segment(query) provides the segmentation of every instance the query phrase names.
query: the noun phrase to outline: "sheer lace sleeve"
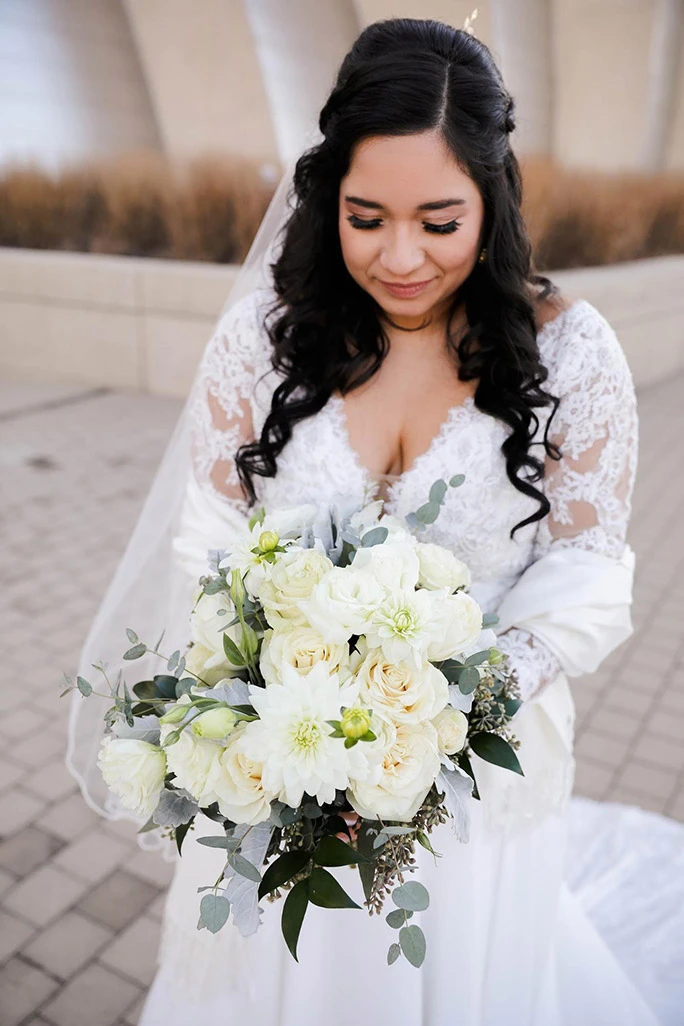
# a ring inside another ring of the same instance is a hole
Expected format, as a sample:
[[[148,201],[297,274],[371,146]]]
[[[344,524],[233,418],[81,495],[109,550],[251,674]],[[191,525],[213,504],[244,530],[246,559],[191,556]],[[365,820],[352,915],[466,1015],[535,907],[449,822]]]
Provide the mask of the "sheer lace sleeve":
[[[551,513],[540,523],[534,549],[535,560],[556,548],[582,548],[619,560],[625,546],[637,460],[638,426],[636,400],[632,377],[624,352],[612,328],[591,304],[579,300],[558,317],[540,345],[543,361],[550,371],[546,388],[560,398],[560,405],[551,423],[550,438],[562,451],[561,461],[547,460],[543,487],[551,505]],[[515,626],[500,636],[499,643],[517,670],[524,699],[539,693],[562,668],[556,657],[539,638]]]
[[[247,504],[237,472],[235,457],[238,447],[255,437],[255,389],[258,377],[268,366],[265,342],[267,338],[260,316],[259,292],[252,292],[236,303],[219,322],[203,356],[194,388],[191,413],[193,463],[195,478],[201,489],[210,493],[212,497],[227,500],[241,512],[247,512]]]

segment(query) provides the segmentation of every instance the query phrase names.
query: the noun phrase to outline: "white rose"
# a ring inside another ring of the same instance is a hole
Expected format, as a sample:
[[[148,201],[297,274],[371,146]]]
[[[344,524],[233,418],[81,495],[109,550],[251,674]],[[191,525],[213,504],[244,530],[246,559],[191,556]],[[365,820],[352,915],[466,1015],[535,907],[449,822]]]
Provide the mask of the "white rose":
[[[447,755],[453,755],[462,750],[465,745],[468,727],[468,721],[463,712],[456,708],[446,707],[432,721],[437,731],[439,751]]]
[[[269,818],[271,807],[270,803],[275,796],[266,794],[262,782],[262,765],[251,758],[245,752],[244,734],[245,723],[235,729],[227,746],[220,755],[219,770],[215,780],[215,792],[221,814],[237,823],[253,825],[264,821]]]
[[[164,749],[169,770],[175,774],[174,784],[186,790],[204,807],[217,800],[213,785],[220,771],[220,759],[223,749],[218,743],[197,737],[189,727],[182,730],[178,739]],[[170,733],[178,728],[173,724],[161,725],[161,738],[163,742]]]
[[[351,780],[347,796],[353,808],[365,818],[407,822],[415,815],[425,799],[441,768],[436,729],[430,722],[417,725],[402,724],[396,727],[394,738],[384,752],[382,762],[363,780]]]
[[[239,646],[241,638],[241,627],[239,623],[228,629],[223,630],[236,616],[235,606],[227,592],[220,592],[213,595],[201,594],[190,617],[190,629],[192,641],[212,653],[204,663],[205,670],[225,666],[226,658],[223,646],[223,634],[226,633]]]
[[[417,553],[420,568],[419,579],[420,586],[430,589],[441,589],[446,587],[452,592],[461,587],[469,587],[471,583],[471,576],[469,568],[455,556],[452,551],[440,545],[418,542],[417,547]]]
[[[325,555],[316,549],[304,549],[293,547],[286,552],[278,555],[269,575],[261,584],[259,591],[259,598],[263,605],[267,620],[272,627],[276,627],[284,621],[302,624],[306,623],[306,617],[301,608],[301,603],[309,598],[316,585],[333,569],[333,562]]]
[[[316,629],[307,625],[290,624],[265,632],[260,657],[260,668],[267,684],[282,683],[283,665],[289,665],[305,676],[318,663],[326,663],[330,673],[338,672],[344,677],[349,663],[349,652],[347,643],[342,644],[326,642]]]
[[[367,620],[385,597],[386,591],[373,574],[367,570],[360,570],[350,567],[333,567],[314,588],[310,598],[302,603],[302,609],[309,621],[327,641],[341,644],[349,640],[352,634],[363,634]]]
[[[458,656],[477,639],[482,629],[482,611],[477,602],[464,591],[451,595],[445,595],[437,607],[441,631],[428,647],[427,658],[436,661]]]
[[[398,589],[405,590],[414,589],[418,583],[419,575],[419,563],[413,539],[408,541],[398,535],[395,541],[389,537],[384,543],[356,550],[352,565],[354,570],[369,570],[384,588],[394,591]]]
[[[447,704],[449,695],[447,679],[434,665],[426,661],[419,667],[405,663],[393,663],[386,659],[381,648],[370,651],[356,672],[356,679],[359,684],[359,702],[370,706],[397,723],[415,723],[433,719]]]
[[[228,677],[236,675],[240,668],[227,661],[225,657],[223,662],[217,662],[217,654],[198,642],[194,642],[186,652],[186,668],[188,675],[198,678],[204,683],[213,686]]]
[[[97,762],[107,786],[120,798],[123,806],[136,812],[139,816],[149,817],[154,812],[164,785],[164,780],[167,770],[165,754],[158,746],[139,740],[123,738],[105,737],[101,743]]]

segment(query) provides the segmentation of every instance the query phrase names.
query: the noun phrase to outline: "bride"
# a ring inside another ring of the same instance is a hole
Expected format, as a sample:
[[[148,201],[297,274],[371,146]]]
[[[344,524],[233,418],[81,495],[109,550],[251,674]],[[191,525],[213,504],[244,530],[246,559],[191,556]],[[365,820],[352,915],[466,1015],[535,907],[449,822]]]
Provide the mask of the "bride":
[[[678,825],[639,810],[569,799],[573,774],[573,705],[570,678],[593,670],[628,634],[634,554],[625,541],[636,465],[637,419],[632,377],[615,333],[590,302],[562,295],[549,279],[534,273],[521,212],[521,174],[511,146],[515,107],[487,48],[472,35],[437,22],[394,19],[367,27],[347,55],[319,119],[321,138],[296,160],[293,191],[286,175],[202,361],[193,391],[130,545],[84,649],[84,664],[120,649],[124,625],[170,626],[182,643],[192,584],[206,569],[206,554],[242,530],[255,502],[271,509],[304,503],[353,509],[378,497],[399,518],[423,503],[434,479],[465,474],[424,538],[449,547],[473,570],[472,593],[486,611],[499,613],[498,641],[517,671],[525,701],[515,720],[524,778],[473,758],[482,801],[474,801],[470,842],[460,845],[445,823],[432,835],[438,861],[421,848],[417,872],[432,894],[431,908],[422,914],[430,948],[420,971],[403,961],[387,967],[385,929],[368,915],[309,907],[295,964],[282,941],[279,905],[264,902],[262,927],[246,940],[229,924],[216,935],[197,930],[198,888],[216,879],[223,861],[218,851],[195,843],[194,836],[215,832],[203,816],[185,843],[167,902],[158,972],[142,1014],[141,1026],[204,1021],[269,1026],[371,1024],[402,1026],[544,1026],[676,1023],[684,991],[676,963],[683,930],[675,912],[684,890],[676,868],[684,833]],[[92,771],[100,729],[87,703],[75,704],[69,761],[91,803],[109,816],[119,814]]]

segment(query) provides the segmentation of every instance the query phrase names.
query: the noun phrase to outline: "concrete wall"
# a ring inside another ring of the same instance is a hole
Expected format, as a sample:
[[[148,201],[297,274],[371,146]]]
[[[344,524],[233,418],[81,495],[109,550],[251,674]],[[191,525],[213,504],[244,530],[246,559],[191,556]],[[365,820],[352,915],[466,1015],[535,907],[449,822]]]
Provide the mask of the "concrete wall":
[[[202,352],[226,298],[238,268],[133,258],[0,249],[0,375],[33,380],[138,389],[157,394],[185,396]],[[613,325],[625,349],[638,386],[650,385],[684,369],[684,257],[670,257],[609,267],[560,272],[552,276],[568,296],[590,300]]]
[[[126,18],[118,0],[6,0],[0,4],[0,164],[33,158],[49,168],[69,161],[100,156],[140,147],[159,148],[159,137]]]
[[[266,91],[243,3],[239,0],[204,0],[193,5],[186,0],[123,0],[137,48],[166,152],[173,158],[183,158],[217,152],[238,152],[247,157],[270,161],[277,157],[278,150],[267,101]]]

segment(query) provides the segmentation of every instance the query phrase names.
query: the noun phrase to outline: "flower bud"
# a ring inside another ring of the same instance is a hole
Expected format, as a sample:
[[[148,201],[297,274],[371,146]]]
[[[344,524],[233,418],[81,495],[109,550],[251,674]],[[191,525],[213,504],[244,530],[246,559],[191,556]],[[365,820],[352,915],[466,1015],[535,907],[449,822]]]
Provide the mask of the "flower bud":
[[[187,704],[173,704],[165,714],[161,716],[159,722],[162,724],[173,724],[181,722],[182,720],[188,712],[189,708]]]
[[[505,658],[505,654],[499,649],[495,648],[490,648],[489,661],[489,665],[498,665],[504,662]]]
[[[245,598],[245,589],[241,574],[238,568],[234,568],[231,572],[231,579],[230,592],[231,598],[236,607],[240,607],[243,605]]]
[[[279,545],[279,536],[277,532],[270,530],[266,530],[260,533],[258,544],[260,549],[264,552],[272,551]]]
[[[236,714],[229,707],[217,707],[200,714],[192,723],[191,728],[196,737],[211,740],[220,740],[232,731],[236,721]]]
[[[372,717],[369,710],[357,707],[346,708],[343,713],[340,722],[342,732],[346,738],[358,739],[362,737],[370,730]]]

